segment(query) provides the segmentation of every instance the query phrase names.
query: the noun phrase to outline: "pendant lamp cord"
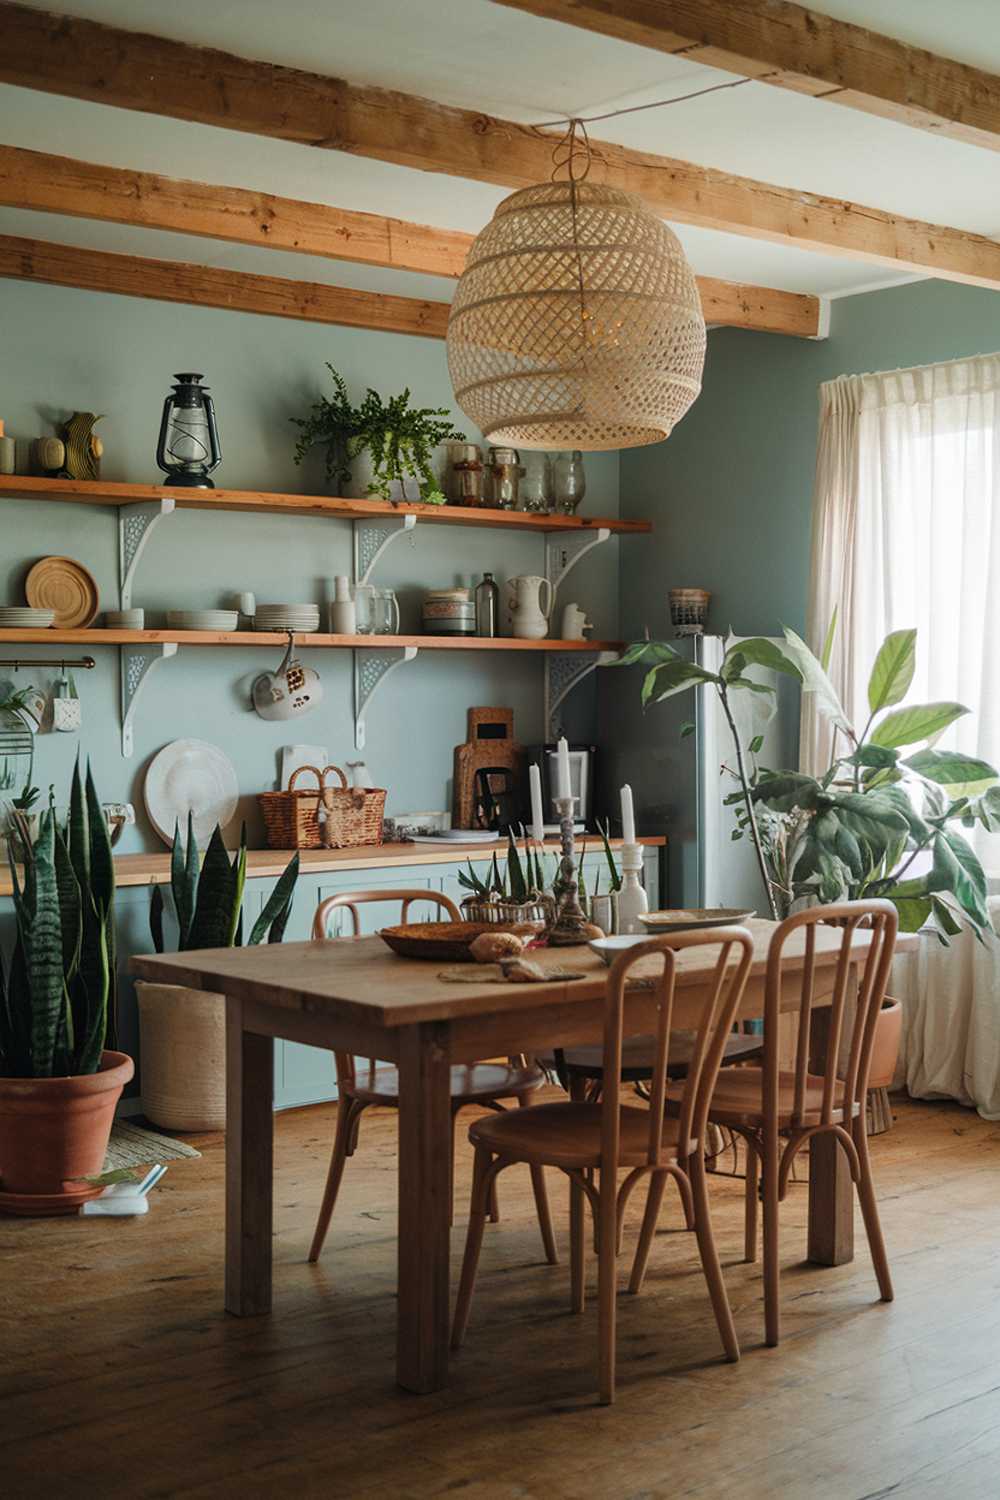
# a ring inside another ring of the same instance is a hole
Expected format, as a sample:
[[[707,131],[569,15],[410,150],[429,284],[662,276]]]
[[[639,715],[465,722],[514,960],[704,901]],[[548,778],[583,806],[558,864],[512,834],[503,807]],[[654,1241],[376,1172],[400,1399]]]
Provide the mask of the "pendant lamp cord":
[[[724,83],[714,85],[682,95],[638,105],[629,106],[586,117],[564,117],[538,123],[528,127],[534,131],[553,129],[557,126],[580,127],[635,113],[682,103],[721,91],[740,87],[753,82],[766,82],[777,76],[777,71],[772,73],[737,79]]]

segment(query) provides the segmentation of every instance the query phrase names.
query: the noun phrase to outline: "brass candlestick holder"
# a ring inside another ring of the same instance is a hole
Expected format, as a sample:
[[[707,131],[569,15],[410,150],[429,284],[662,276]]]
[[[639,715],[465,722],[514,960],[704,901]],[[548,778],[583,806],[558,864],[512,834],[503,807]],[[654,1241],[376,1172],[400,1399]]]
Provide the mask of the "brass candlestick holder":
[[[586,944],[592,936],[591,925],[579,903],[576,874],[573,809],[575,800],[572,796],[553,799],[560,818],[560,839],[562,853],[557,877],[553,885],[555,908],[554,918],[547,934],[549,944],[555,946],[571,946]]]

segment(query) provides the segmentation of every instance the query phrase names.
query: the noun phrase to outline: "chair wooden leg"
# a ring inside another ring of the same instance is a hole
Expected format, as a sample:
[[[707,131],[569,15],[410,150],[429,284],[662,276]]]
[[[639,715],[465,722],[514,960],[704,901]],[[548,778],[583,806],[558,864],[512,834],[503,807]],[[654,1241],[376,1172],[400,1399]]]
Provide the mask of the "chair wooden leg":
[[[894,1294],[888,1260],[878,1211],[869,1155],[865,1118],[862,1114],[859,1125],[854,1129],[854,1139],[858,1153],[860,1170],[857,1188],[872,1259],[877,1278],[882,1302],[892,1302]]]
[[[745,1236],[744,1259],[745,1263],[754,1263],[757,1258],[757,1235],[760,1169],[759,1156],[755,1146],[749,1139],[745,1138],[747,1156],[746,1169],[745,1218]]]
[[[645,1210],[629,1283],[628,1290],[630,1294],[638,1294],[642,1287],[650,1251],[655,1233],[667,1177],[667,1172],[651,1172]]]
[[[467,1327],[485,1224],[490,1184],[486,1178],[493,1158],[487,1149],[478,1146],[475,1155],[469,1219],[465,1250],[451,1336],[451,1347],[455,1349],[461,1347]]]
[[[489,1193],[488,1216],[490,1223],[498,1223],[500,1219],[496,1182],[495,1177],[490,1184]]]
[[[310,1263],[316,1263],[321,1253],[338,1194],[347,1155],[350,1151],[351,1140],[356,1137],[356,1118],[361,1112],[352,1098],[342,1096],[339,1100],[335,1138],[322,1202],[308,1258]]]
[[[763,1269],[765,1316],[765,1343],[771,1347],[778,1346],[780,1335],[780,1273],[779,1250],[779,1158],[777,1150],[765,1146],[762,1153],[763,1199]]]
[[[598,1292],[599,1310],[599,1394],[601,1404],[608,1405],[614,1401],[615,1392],[616,1316],[617,1271],[617,1209],[616,1176],[605,1182],[601,1176],[598,1220],[599,1228]]]
[[[704,1157],[699,1149],[690,1159],[688,1164],[695,1209],[695,1229],[702,1265],[726,1358],[734,1362],[740,1360],[740,1349],[713,1233],[707,1187]]]
[[[585,1258],[586,1248],[584,1191],[576,1180],[570,1176],[570,1251],[571,1313],[582,1313],[585,1305]]]
[[[558,1258],[543,1167],[539,1166],[531,1166],[530,1171],[535,1203],[544,1250],[547,1262],[552,1265],[558,1264]]]

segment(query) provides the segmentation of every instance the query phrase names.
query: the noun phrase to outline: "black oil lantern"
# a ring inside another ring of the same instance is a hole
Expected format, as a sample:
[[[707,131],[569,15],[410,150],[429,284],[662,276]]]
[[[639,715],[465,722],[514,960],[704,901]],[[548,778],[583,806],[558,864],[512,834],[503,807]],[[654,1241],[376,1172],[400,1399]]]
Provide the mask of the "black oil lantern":
[[[175,384],[163,407],[156,457],[157,464],[166,475],[165,485],[204,488],[215,488],[209,475],[218,467],[222,457],[212,399],[207,388],[201,387],[202,375],[193,373],[174,374]]]

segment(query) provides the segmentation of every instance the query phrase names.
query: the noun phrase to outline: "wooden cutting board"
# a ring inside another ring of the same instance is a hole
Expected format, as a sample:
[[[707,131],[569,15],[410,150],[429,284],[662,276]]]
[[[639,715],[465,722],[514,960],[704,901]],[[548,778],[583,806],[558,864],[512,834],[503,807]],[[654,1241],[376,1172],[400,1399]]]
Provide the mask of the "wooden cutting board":
[[[477,798],[475,781],[477,769],[484,767],[508,768],[519,781],[523,764],[523,748],[513,739],[513,709],[501,707],[469,707],[468,712],[467,741],[454,750],[452,827],[465,829],[487,825],[474,821]]]

